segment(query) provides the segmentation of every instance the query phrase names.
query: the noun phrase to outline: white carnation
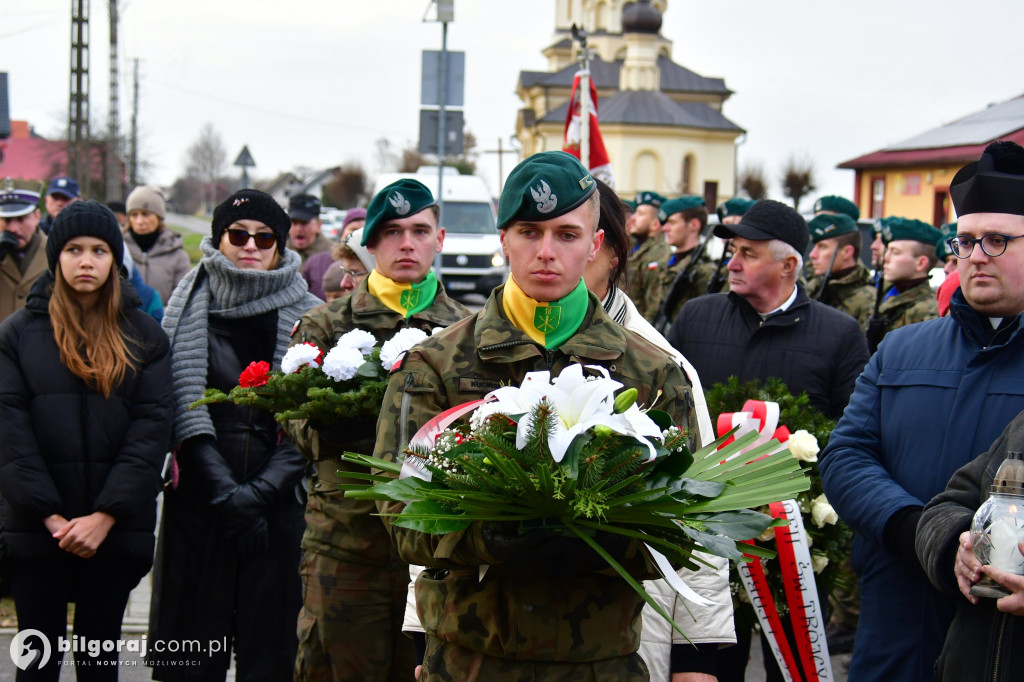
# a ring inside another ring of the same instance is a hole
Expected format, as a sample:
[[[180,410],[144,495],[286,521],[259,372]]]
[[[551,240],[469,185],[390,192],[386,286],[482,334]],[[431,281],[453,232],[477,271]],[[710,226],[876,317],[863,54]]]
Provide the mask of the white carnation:
[[[390,371],[393,367],[409,349],[427,338],[427,334],[421,330],[414,328],[404,328],[381,346],[380,355],[380,362],[385,370]]]
[[[813,522],[820,528],[827,524],[835,525],[839,519],[838,515],[823,493],[814,499],[811,506],[811,513]]]
[[[443,331],[444,331],[445,327],[434,327],[431,332],[431,336],[436,335]]]
[[[354,377],[358,369],[365,361],[362,352],[356,348],[345,346],[339,344],[327,354],[324,360],[322,370],[335,381],[346,381]]]
[[[316,346],[310,343],[303,343],[290,347],[282,359],[281,369],[286,374],[290,374],[295,372],[305,366],[317,367],[317,358],[321,355],[321,350]]]
[[[820,448],[815,437],[805,430],[799,430],[790,435],[786,443],[790,452],[800,461],[809,462],[816,462],[818,453]]]
[[[828,564],[829,560],[827,556],[817,553],[812,553],[811,557],[812,563],[812,569],[814,573],[821,573]]]
[[[369,355],[376,344],[376,339],[371,333],[362,329],[353,329],[339,338],[336,347],[344,347],[357,349],[363,355]]]

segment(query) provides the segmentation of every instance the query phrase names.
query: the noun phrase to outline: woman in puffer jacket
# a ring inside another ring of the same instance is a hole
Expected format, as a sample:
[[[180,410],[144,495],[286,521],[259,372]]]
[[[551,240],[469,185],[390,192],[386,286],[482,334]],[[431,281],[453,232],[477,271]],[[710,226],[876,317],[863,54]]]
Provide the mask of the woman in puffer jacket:
[[[14,598],[20,630],[38,630],[49,640],[51,657],[17,672],[17,681],[58,681],[62,653],[57,646],[58,637],[67,637],[67,604],[75,602],[74,634],[88,641],[118,641],[122,618],[131,591],[152,565],[157,495],[160,490],[161,470],[169,444],[173,412],[168,342],[157,322],[140,310],[134,288],[118,274],[125,246],[114,214],[96,201],[79,201],[62,210],[53,223],[46,247],[49,270],[36,283],[25,307],[0,324],[0,547],[6,551],[3,567]],[[78,680],[116,680],[118,652],[101,650],[96,655],[75,651]]]
[[[278,369],[294,326],[303,313],[322,302],[309,292],[299,272],[301,260],[296,252],[284,249],[291,220],[270,195],[246,189],[229,196],[214,212],[211,237],[202,240],[203,259],[181,282],[168,302],[163,323],[171,341],[175,413],[173,442],[177,443],[175,484],[166,491],[150,616],[150,640],[192,640],[220,642],[219,651],[180,653],[149,651],[154,680],[223,680],[235,650],[237,680],[291,681],[297,646],[296,623],[301,603],[301,585],[298,570],[305,509],[298,487],[306,463],[269,411],[226,403],[188,409],[211,386],[229,392],[250,362],[264,361]]]
[[[166,204],[160,189],[148,186],[141,186],[134,189],[127,198],[126,207],[128,212],[129,228],[124,234],[125,241],[138,271],[145,283],[157,290],[165,307],[174,289],[191,267],[191,262],[184,248],[182,236],[165,226]]]

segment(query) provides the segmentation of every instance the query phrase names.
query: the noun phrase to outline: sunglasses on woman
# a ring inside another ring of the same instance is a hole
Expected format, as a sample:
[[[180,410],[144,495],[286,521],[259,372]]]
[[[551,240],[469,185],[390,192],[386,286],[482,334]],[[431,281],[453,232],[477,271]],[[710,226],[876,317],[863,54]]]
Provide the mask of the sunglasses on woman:
[[[268,232],[250,233],[243,229],[235,229],[227,229],[228,240],[233,246],[240,247],[245,247],[251,237],[253,239],[257,248],[263,250],[269,249],[275,246],[277,242],[277,235],[272,232]]]

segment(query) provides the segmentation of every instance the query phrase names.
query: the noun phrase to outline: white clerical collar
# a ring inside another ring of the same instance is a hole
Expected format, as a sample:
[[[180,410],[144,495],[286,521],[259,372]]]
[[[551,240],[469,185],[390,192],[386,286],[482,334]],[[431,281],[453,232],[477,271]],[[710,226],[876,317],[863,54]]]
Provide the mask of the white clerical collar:
[[[790,296],[777,308],[767,313],[759,313],[762,321],[775,314],[787,310],[795,301],[797,296],[798,290],[795,285],[794,288]]]

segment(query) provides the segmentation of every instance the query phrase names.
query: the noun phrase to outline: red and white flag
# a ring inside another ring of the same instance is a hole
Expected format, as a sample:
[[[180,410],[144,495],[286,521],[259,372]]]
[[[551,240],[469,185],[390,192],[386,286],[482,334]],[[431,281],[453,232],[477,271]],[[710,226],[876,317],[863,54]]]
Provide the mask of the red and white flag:
[[[588,107],[589,117],[589,163],[591,174],[614,189],[614,178],[608,154],[601,135],[598,122],[597,91],[592,78],[589,82],[590,98]],[[566,120],[563,150],[581,159],[581,119],[579,89],[582,72],[578,72],[574,78]]]

